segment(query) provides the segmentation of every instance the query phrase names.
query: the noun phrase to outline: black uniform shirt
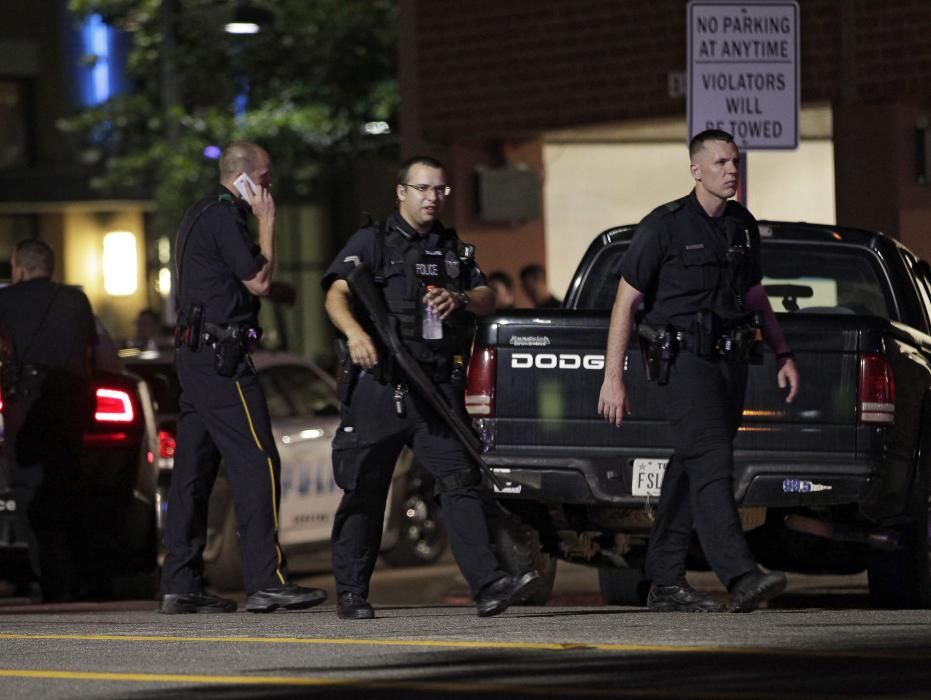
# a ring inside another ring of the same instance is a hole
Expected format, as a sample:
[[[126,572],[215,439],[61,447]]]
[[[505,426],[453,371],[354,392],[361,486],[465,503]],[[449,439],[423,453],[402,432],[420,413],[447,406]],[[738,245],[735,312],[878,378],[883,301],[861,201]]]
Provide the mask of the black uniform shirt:
[[[323,289],[327,291],[336,279],[345,279],[357,263],[367,263],[375,276],[383,277],[386,295],[402,297],[406,290],[406,280],[403,260],[400,256],[387,254],[388,245],[378,239],[382,232],[379,225],[362,228],[352,236],[328,268],[322,280]],[[446,229],[436,221],[431,230],[425,237],[421,237],[398,213],[393,213],[386,221],[387,230],[398,227],[409,240],[427,250],[441,249],[441,241]],[[473,265],[465,272],[468,276],[464,288],[471,289],[486,284],[485,277],[477,265]]]
[[[241,281],[251,278],[260,271],[266,260],[250,234],[246,221],[248,205],[221,185],[214,195],[199,201],[188,210],[179,228],[179,237],[176,249],[181,269],[180,296],[181,312],[186,316],[192,304],[204,304],[204,320],[216,324],[257,323],[258,299],[247,290]]]
[[[56,283],[48,278],[35,278],[0,289],[0,327],[14,342],[18,362],[40,367],[61,369],[75,376],[88,377],[88,351],[97,341],[96,327],[90,304],[84,293],[78,289]]]
[[[759,230],[755,219],[743,206],[734,201],[728,201],[723,216],[717,219],[709,217],[699,203],[694,191],[689,195],[659,207],[641,220],[630,247],[615,267],[615,272],[645,296],[645,323],[658,327],[668,324],[683,330],[689,329],[697,311],[710,309],[724,319],[732,319],[746,312],[739,306],[738,298],[762,280],[759,249]],[[743,261],[736,276],[728,268],[727,253],[730,246],[744,246]]]

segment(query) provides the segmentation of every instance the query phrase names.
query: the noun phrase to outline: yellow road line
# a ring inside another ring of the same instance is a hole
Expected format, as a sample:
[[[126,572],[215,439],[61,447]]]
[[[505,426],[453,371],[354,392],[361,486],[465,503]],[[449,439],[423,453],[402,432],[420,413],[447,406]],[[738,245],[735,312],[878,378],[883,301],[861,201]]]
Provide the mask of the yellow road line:
[[[89,641],[230,643],[249,644],[367,646],[504,650],[568,651],[584,650],[605,652],[718,654],[763,656],[864,658],[927,659],[927,651],[890,650],[868,649],[863,650],[791,649],[748,647],[666,645],[656,644],[633,644],[483,641],[451,640],[401,640],[342,638],[228,636],[127,635],[109,634],[52,634],[0,633],[0,640],[44,640]]]

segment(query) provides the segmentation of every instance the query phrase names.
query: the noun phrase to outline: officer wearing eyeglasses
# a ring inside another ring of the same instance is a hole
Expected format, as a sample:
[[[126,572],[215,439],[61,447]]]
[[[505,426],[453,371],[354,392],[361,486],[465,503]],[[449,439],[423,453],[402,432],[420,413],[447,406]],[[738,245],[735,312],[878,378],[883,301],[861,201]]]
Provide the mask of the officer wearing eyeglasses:
[[[747,612],[780,594],[786,583],[783,573],[759,570],[745,539],[733,495],[733,442],[741,417],[749,361],[756,358],[763,337],[775,351],[778,364],[777,380],[779,387],[789,386],[786,402],[796,395],[800,376],[762,285],[758,226],[753,216],[740,204],[730,200],[738,189],[738,150],[730,133],[711,129],[697,134],[689,143],[690,171],[696,185],[691,194],[655,209],[641,223],[617,270],[620,279],[611,317],[604,378],[597,409],[606,420],[620,427],[631,405],[623,380],[625,358],[636,310],[643,301],[644,311],[637,328],[648,371],[660,385],[674,441],[674,454],[666,469],[647,556],[647,572],[652,580],[647,606],[656,611],[718,612],[726,607],[693,589],[686,581],[686,558],[694,526],[709,564],[730,592],[730,611]]]
[[[442,164],[431,157],[419,156],[406,161],[399,169],[396,187],[398,210],[382,222],[359,230],[338,254],[322,279],[328,315],[345,340],[344,372],[354,376],[343,396],[342,420],[332,445],[334,477],[344,494],[336,514],[332,534],[332,557],[338,597],[337,614],[341,619],[365,619],[375,617],[368,599],[370,578],[379,553],[386,500],[396,459],[406,444],[437,480],[452,551],[475,597],[479,617],[495,615],[532,593],[540,579],[536,571],[514,577],[503,573],[491,549],[482,505],[479,474],[454,434],[424,400],[408,388],[388,356],[365,325],[364,314],[356,311],[346,278],[356,264],[368,263],[405,344],[449,403],[464,416],[464,373],[473,331],[473,316],[493,313],[496,299],[474,259],[474,250],[438,220],[450,191]]]

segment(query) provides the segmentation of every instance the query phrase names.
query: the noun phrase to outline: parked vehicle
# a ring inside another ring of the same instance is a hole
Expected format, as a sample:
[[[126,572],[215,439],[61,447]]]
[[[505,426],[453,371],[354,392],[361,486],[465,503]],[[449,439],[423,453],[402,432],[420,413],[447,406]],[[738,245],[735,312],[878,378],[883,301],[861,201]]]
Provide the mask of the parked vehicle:
[[[928,518],[931,477],[931,278],[929,266],[893,239],[877,233],[848,228],[761,221],[764,285],[799,365],[803,389],[791,405],[775,384],[775,359],[768,349],[762,365],[751,366],[743,423],[735,444],[735,494],[753,551],[764,566],[797,572],[850,574],[868,569],[871,601],[877,606],[930,607],[931,595]],[[609,315],[618,282],[608,273],[629,245],[636,227],[623,226],[601,233],[590,246],[575,274],[562,309],[505,312],[481,319],[469,372],[466,404],[487,451],[486,460],[507,483],[498,495],[515,519],[502,535],[516,557],[548,572],[551,582],[557,558],[599,566],[601,590],[607,603],[641,604],[647,588],[643,566],[653,508],[660,492],[663,469],[672,449],[658,388],[646,381],[637,344],[628,349],[625,378],[633,411],[619,430],[597,415],[596,406],[602,380]],[[697,542],[693,565],[702,563]]]
[[[286,555],[301,555],[302,564],[329,568],[329,546],[333,517],[342,494],[332,476],[330,444],[339,422],[339,405],[333,379],[312,362],[291,353],[259,351],[253,354],[253,361],[268,402],[273,432],[281,459],[281,501],[279,517],[279,538]],[[398,461],[389,497],[382,548],[382,559],[393,565],[423,565],[433,563],[446,551],[446,530],[433,495],[433,479],[406,451]],[[125,350],[120,353],[127,366],[147,380],[156,399],[159,443],[158,458],[159,474],[160,530],[164,524],[173,459],[180,391],[172,353]],[[208,507],[208,539],[204,554],[206,574],[211,584],[222,590],[242,588],[241,563],[230,487],[222,467]]]
[[[95,402],[94,418],[84,436],[80,472],[73,485],[73,494],[88,537],[83,585],[90,598],[153,598],[156,592],[158,573],[157,483],[155,414],[147,385],[142,379],[130,373],[97,368],[93,370],[91,391]],[[28,591],[33,575],[29,562],[28,540],[17,517],[21,506],[3,483],[0,493],[0,577],[14,583],[22,595]],[[3,443],[0,429],[0,457]]]

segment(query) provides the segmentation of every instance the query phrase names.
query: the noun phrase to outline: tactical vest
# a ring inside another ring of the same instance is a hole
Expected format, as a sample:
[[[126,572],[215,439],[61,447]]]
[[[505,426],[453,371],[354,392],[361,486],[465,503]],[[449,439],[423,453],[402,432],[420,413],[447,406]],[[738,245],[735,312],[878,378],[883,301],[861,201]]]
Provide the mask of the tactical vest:
[[[381,222],[376,240],[381,249],[375,282],[382,288],[389,311],[397,319],[401,338],[414,357],[421,362],[441,367],[447,366],[454,355],[461,355],[465,362],[470,349],[474,330],[474,315],[458,309],[443,320],[443,338],[439,340],[425,340],[422,336],[424,305],[423,300],[428,284],[446,288],[455,293],[467,290],[474,263],[474,248],[462,242],[453,229],[443,229],[436,249],[426,249],[421,240],[411,237],[396,226],[389,228],[388,222]],[[392,261],[402,262],[404,285],[387,285],[385,275]]]

